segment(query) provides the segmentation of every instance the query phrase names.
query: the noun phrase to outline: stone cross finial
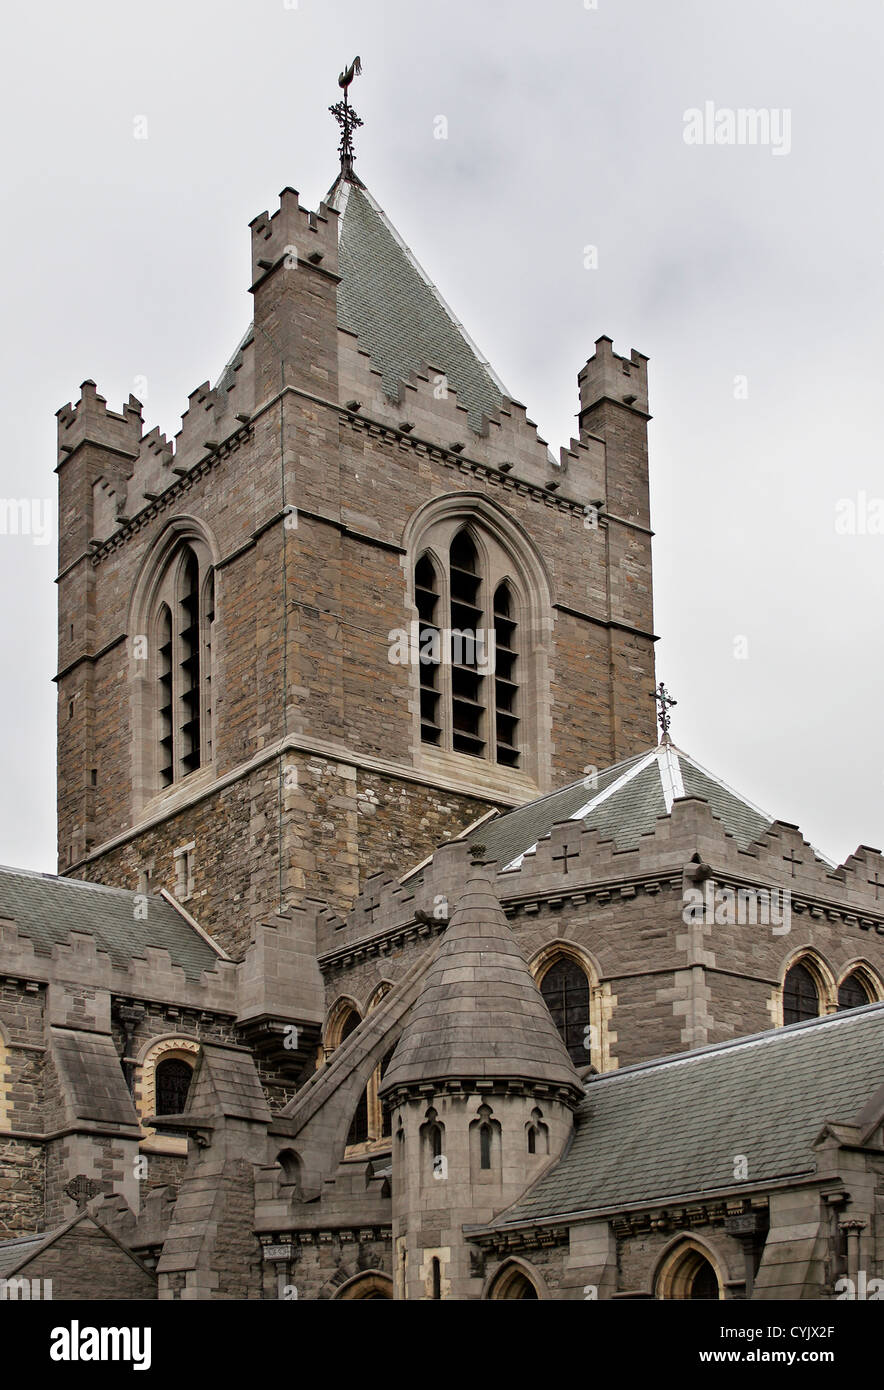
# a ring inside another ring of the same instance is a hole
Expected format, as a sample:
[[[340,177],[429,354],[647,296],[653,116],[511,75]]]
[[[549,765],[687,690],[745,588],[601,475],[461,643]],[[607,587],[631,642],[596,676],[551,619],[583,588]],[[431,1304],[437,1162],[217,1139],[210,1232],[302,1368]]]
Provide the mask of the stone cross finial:
[[[82,1174],[81,1173],[67,1183],[63,1190],[65,1195],[75,1202],[78,1210],[85,1208],[86,1204],[104,1190],[101,1183]]]

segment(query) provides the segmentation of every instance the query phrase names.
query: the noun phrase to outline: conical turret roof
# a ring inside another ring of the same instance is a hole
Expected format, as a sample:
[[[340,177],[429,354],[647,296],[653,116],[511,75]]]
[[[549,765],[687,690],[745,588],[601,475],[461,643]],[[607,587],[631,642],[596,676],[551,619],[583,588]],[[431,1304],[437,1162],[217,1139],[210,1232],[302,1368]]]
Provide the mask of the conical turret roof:
[[[459,1080],[539,1083],[566,1089],[581,1098],[584,1089],[524,957],[517,946],[495,893],[481,867],[473,864],[468,881],[380,1087],[384,1094],[403,1086]]]

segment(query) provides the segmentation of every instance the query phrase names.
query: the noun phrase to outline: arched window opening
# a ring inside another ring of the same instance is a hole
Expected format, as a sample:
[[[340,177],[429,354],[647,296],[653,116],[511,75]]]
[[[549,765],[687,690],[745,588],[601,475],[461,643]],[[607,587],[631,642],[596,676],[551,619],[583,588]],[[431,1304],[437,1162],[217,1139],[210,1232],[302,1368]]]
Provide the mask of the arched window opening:
[[[574,1066],[584,1066],[591,1060],[587,1043],[590,1020],[590,993],[588,980],[577,962],[568,957],[563,957],[553,963],[545,973],[540,983],[541,992]]]
[[[205,738],[206,760],[210,763],[213,753],[213,709],[212,686],[212,637],[215,614],[214,572],[210,571],[206,580],[203,598],[203,634],[204,668],[203,677],[205,692],[205,712],[206,734]]]
[[[415,568],[415,602],[418,610],[419,624],[420,708],[421,740],[437,746],[442,740],[442,727],[440,673],[441,639],[439,628],[440,593],[438,576],[431,558],[426,553],[420,557]]]
[[[155,1086],[156,1114],[161,1115],[182,1114],[185,1108],[192,1075],[192,1068],[188,1063],[178,1058],[170,1058],[158,1062],[155,1069]]]
[[[717,1276],[711,1263],[701,1257],[697,1268],[690,1280],[688,1298],[692,1300],[718,1300],[720,1296]]]
[[[447,1162],[444,1152],[444,1128],[438,1121],[435,1109],[431,1105],[426,1112],[426,1122],[421,1126],[420,1134],[422,1157],[421,1170],[425,1179],[431,1181],[444,1180],[447,1176]]]
[[[495,590],[493,611],[495,644],[494,648],[496,745],[496,761],[512,768],[519,765],[519,751],[517,701],[518,688],[517,675],[517,627],[514,602],[509,584],[505,580]]]
[[[157,625],[157,638],[158,726],[160,757],[159,777],[161,788],[170,785],[174,779],[172,665],[172,618],[168,605],[162,604],[159,610]]]
[[[476,547],[466,531],[461,529],[452,542],[449,553],[450,571],[450,608],[452,708],[452,744],[454,751],[482,757],[485,751],[486,741],[484,734],[485,706],[485,677],[479,670],[478,634],[483,630],[482,584]]]
[[[838,987],[838,1010],[843,1011],[867,1005],[873,1001],[859,973],[853,971]]]
[[[539,558],[517,526],[482,498],[460,499],[439,498],[431,507],[436,519],[416,523],[408,549],[412,558],[412,596],[420,638],[420,658],[412,675],[413,689],[419,685],[419,717],[416,710],[414,728],[428,765],[434,762],[429,744],[443,751],[487,760],[505,772],[524,772],[544,780],[540,767],[548,729],[549,695],[546,651],[550,603],[549,582]]]
[[[820,999],[818,987],[813,975],[803,962],[798,962],[790,968],[785,977],[783,989],[783,1020],[785,1025],[815,1018],[820,1015]]]
[[[362,1093],[352,1118],[346,1141],[347,1146],[367,1142],[369,1129],[368,1120],[368,1099],[367,1088]],[[361,1020],[355,1009],[351,1009],[341,1026],[338,1045],[342,1044],[360,1024]]]
[[[431,1263],[431,1296],[433,1300],[441,1300],[441,1267],[439,1257],[433,1257]]]
[[[381,1123],[380,1134],[381,1138],[387,1138],[392,1136],[392,1113],[389,1106],[381,1106]],[[392,1059],[395,1048],[395,1043],[385,1055],[381,1062],[379,1071],[378,1084],[382,1081]]]
[[[172,551],[146,601],[145,628],[154,646],[149,672],[154,694],[142,705],[145,737],[142,754],[146,785],[159,792],[206,765],[212,758],[212,629],[215,613],[214,577],[207,548],[201,541],[182,542]]]
[[[297,1154],[291,1149],[284,1149],[277,1154],[276,1162],[282,1170],[284,1184],[300,1189],[301,1180],[301,1164]]]
[[[180,774],[185,776],[200,766],[200,710],[201,694],[200,677],[199,570],[196,556],[191,547],[186,547],[180,579],[179,602],[178,659],[180,671],[179,686]]]
[[[530,1121],[526,1127],[527,1143],[527,1152],[532,1155],[549,1153],[549,1130],[542,1117],[542,1111],[536,1106],[532,1111]]]
[[[723,1296],[722,1282],[711,1258],[695,1242],[679,1244],[664,1260],[657,1275],[655,1291],[657,1298],[668,1300],[720,1300]]]
[[[536,1286],[524,1271],[518,1266],[509,1266],[502,1271],[495,1280],[488,1297],[492,1300],[498,1301],[511,1300],[539,1300],[540,1296]]]
[[[490,1124],[484,1122],[480,1127],[479,1131],[480,1149],[480,1168],[486,1170],[490,1170],[492,1165],[491,1161],[492,1143],[492,1130]]]

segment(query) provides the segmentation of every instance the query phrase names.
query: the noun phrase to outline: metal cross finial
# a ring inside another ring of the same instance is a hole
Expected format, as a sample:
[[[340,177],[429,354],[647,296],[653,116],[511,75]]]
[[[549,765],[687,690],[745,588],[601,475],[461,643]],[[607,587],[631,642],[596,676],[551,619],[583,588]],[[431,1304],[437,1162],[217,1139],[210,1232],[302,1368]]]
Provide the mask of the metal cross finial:
[[[662,680],[651,696],[659,703],[660,707],[657,717],[661,729],[662,741],[668,741],[671,720],[669,713],[669,709],[678,703],[672,698],[667,691]]]
[[[362,70],[361,61],[358,55],[348,68],[338,75],[338,85],[344,90],[344,99],[328,108],[341,127],[341,136],[339,147],[342,177],[355,178],[353,167],[355,159],[352,137],[354,130],[364,123],[348,102],[348,89],[355,76],[360,75]]]

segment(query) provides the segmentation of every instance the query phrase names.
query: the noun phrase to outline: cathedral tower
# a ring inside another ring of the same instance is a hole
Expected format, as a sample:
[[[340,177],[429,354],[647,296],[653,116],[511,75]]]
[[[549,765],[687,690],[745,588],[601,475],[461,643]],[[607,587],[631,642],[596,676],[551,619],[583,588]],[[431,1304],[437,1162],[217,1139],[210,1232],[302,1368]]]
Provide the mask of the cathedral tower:
[[[286,187],[275,213],[256,216],[250,226],[253,321],[220,377],[193,391],[176,438],[144,428],[138,401],[111,412],[91,381],[58,413],[60,524],[58,703],[58,852],[61,872],[146,892],[166,887],[236,957],[257,919],[309,894],[345,911],[370,873],[409,865],[494,807],[512,807],[647,746],[654,734],[652,603],[646,443],[647,381],[645,357],[619,358],[604,337],[580,375],[580,434],[555,459],[349,165],[315,213]]]

